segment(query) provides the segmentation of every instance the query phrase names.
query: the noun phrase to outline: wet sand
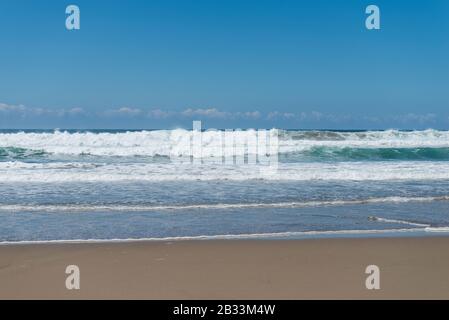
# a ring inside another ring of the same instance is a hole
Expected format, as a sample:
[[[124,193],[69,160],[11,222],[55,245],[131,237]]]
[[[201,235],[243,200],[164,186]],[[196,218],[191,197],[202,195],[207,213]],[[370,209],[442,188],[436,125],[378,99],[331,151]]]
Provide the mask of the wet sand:
[[[449,299],[449,237],[423,237],[417,238],[328,239],[300,240],[251,240],[105,243],[55,244],[0,245],[0,299],[7,299],[245,299]],[[380,290],[367,290],[365,286],[366,277],[365,270],[368,265],[377,265],[380,269]],[[65,284],[67,275],[65,271],[67,265],[77,265],[80,269],[80,290],[67,290]]]

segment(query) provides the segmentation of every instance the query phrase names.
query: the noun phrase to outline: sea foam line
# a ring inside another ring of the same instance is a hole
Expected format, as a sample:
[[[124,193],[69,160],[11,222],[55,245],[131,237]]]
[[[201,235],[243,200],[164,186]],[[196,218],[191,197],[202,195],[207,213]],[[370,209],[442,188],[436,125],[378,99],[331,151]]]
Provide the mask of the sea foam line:
[[[389,219],[385,218],[377,217],[370,217],[370,220],[375,221],[387,223],[390,223],[403,224],[420,227],[424,227],[426,228],[432,226],[429,224],[427,224],[412,222],[404,220]]]
[[[305,163],[281,163],[275,168],[265,165],[219,165],[215,164],[167,163],[163,164],[147,163],[102,164],[74,163],[37,163],[14,162],[0,162],[0,183],[19,183],[23,182],[38,183],[96,182],[123,182],[138,181],[147,182],[180,181],[244,181],[255,180],[278,181],[376,181],[395,180],[399,181],[410,180],[449,180],[449,162],[429,162],[409,161],[387,162],[355,162],[323,163],[319,162]]]
[[[112,239],[80,239],[58,240],[35,240],[13,241],[4,241],[0,242],[0,245],[16,245],[39,244],[66,244],[89,243],[118,243],[141,242],[154,241],[154,242],[177,241],[202,240],[234,240],[259,239],[282,238],[284,239],[298,237],[336,235],[364,235],[377,234],[400,233],[427,232],[431,233],[440,232],[449,233],[449,227],[437,227],[433,228],[427,227],[425,228],[391,229],[377,230],[347,230],[325,231],[301,231],[265,233],[241,234],[204,235],[192,236],[157,237],[139,238],[130,238],[120,239],[116,238]]]
[[[201,209],[211,210],[249,208],[297,208],[308,207],[331,206],[353,205],[362,204],[389,203],[423,202],[442,201],[449,201],[449,196],[437,196],[433,197],[392,197],[372,198],[356,200],[341,200],[319,201],[291,202],[265,203],[261,203],[209,204],[181,205],[117,205],[113,204],[109,205],[28,205],[0,204],[0,211],[10,211],[14,212],[23,211],[30,211],[59,212],[63,211],[67,212],[88,211],[110,211],[114,212],[131,211],[135,212],[144,211],[184,210]],[[388,222],[382,218],[375,218],[381,221]]]

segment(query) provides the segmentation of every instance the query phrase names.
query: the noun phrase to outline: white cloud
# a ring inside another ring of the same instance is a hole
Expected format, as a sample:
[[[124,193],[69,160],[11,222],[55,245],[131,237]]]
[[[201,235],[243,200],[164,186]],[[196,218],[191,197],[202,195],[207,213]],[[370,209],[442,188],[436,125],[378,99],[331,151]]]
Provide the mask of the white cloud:
[[[11,105],[3,103],[0,103],[0,112],[25,112],[27,108],[25,106],[21,105]]]
[[[110,115],[114,116],[116,115],[133,116],[137,116],[142,114],[142,110],[137,108],[123,107],[121,107],[121,108],[109,110],[104,113],[106,115]]]
[[[409,114],[394,116],[390,118],[395,121],[405,123],[416,122],[421,124],[426,123],[430,123],[435,122],[436,118],[437,118],[436,114],[431,113],[423,114],[407,113]]]
[[[227,112],[222,112],[215,108],[204,109],[198,108],[200,109],[194,109],[190,108],[185,110],[181,113],[184,116],[191,117],[198,116],[212,118],[226,118],[230,116],[231,114]]]
[[[426,126],[425,125],[445,124],[449,123],[449,119],[446,115],[440,116],[433,113],[426,113],[422,114],[410,113],[394,115],[365,115],[345,114],[341,113],[335,114],[316,111],[304,111],[292,112],[272,111],[268,113],[263,113],[257,110],[251,111],[239,111],[235,112],[225,111],[215,108],[189,108],[178,111],[174,111],[158,109],[143,109],[131,107],[121,107],[104,111],[90,112],[80,107],[52,109],[37,107],[27,107],[23,105],[16,105],[0,103],[0,117],[11,119],[15,118],[20,119],[38,117],[67,118],[81,116],[87,116],[97,120],[107,117],[126,117],[133,118],[142,117],[154,119],[188,119],[192,120],[204,118],[234,120],[240,119],[251,120],[272,121],[276,120],[297,122],[298,126],[302,123],[309,123],[314,125],[327,124],[332,123],[343,127],[348,124],[374,125],[379,128],[385,125],[396,125],[408,127],[416,125]]]
[[[266,118],[269,120],[278,119],[293,119],[297,117],[297,115],[293,113],[288,112],[284,112],[275,111],[268,113],[268,114]]]
[[[254,111],[250,112],[245,112],[241,113],[241,112],[236,113],[236,116],[240,118],[255,119],[259,119],[261,117],[261,113],[258,111]]]
[[[81,108],[72,108],[67,110],[65,109],[51,109],[36,107],[31,108],[23,105],[13,105],[2,103],[0,103],[0,113],[4,113],[12,115],[18,115],[22,117],[31,116],[41,116],[45,115],[48,116],[52,116],[63,117],[67,115],[72,116],[81,114],[86,112]]]
[[[313,122],[328,121],[337,122],[345,120],[350,120],[351,118],[350,116],[342,115],[337,116],[332,114],[327,114],[320,112],[316,111],[292,113],[293,112],[284,112],[275,111],[268,113],[266,120],[273,120],[277,119],[284,120],[295,120],[301,122]]]
[[[198,108],[200,109],[194,109],[190,108],[180,112],[181,117],[182,116],[191,118],[196,117],[205,117],[209,118],[230,119],[254,119],[252,120],[258,119],[262,116],[260,111],[253,111],[235,112],[231,112],[221,111],[215,108],[204,109]]]
[[[222,111],[216,108],[190,108],[180,111],[173,111],[158,109],[147,110],[131,107],[123,107],[90,113],[79,107],[68,109],[52,109],[36,107],[31,108],[23,105],[13,105],[2,103],[0,103],[0,113],[16,114],[22,116],[54,116],[59,117],[83,115],[90,115],[93,117],[121,117],[119,116],[132,117],[143,116],[156,119],[164,119],[173,117],[196,118],[235,119],[239,118],[248,119],[258,119],[263,115],[258,111],[230,112]]]
[[[78,108],[73,108],[68,111],[68,113],[73,115],[84,114],[85,112],[83,108],[76,107]]]
[[[163,119],[168,118],[174,115],[176,113],[169,111],[164,111],[160,109],[153,109],[155,110],[150,110],[147,114],[148,117],[158,119]]]

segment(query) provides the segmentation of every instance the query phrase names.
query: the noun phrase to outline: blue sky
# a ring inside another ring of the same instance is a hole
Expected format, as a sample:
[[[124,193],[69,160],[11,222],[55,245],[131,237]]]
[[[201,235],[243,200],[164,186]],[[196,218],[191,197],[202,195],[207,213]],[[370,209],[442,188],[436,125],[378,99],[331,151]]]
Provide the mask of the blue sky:
[[[351,129],[358,128],[449,128],[449,0],[372,0],[313,0],[279,1],[194,0],[110,1],[103,0],[55,1],[0,0],[0,128],[162,128],[189,127],[193,119],[202,119],[205,127],[231,128],[262,127]],[[70,4],[77,4],[81,11],[81,30],[69,31],[65,29],[65,7]],[[365,7],[370,4],[378,5],[381,11],[381,30],[366,30],[365,25]]]

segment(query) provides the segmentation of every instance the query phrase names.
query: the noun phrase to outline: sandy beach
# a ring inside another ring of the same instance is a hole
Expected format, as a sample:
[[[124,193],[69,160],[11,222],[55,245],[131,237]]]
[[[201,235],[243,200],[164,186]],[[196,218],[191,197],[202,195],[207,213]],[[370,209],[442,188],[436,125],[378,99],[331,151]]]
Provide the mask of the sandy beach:
[[[416,238],[333,239],[256,241],[202,241],[60,244],[6,245],[0,246],[0,298],[5,299],[159,299],[389,299],[397,298],[412,299],[448,299],[449,293],[449,237]],[[365,286],[365,267],[372,264],[379,266],[381,290],[367,290]],[[65,267],[74,264],[80,267],[80,290],[67,290],[65,286]]]

